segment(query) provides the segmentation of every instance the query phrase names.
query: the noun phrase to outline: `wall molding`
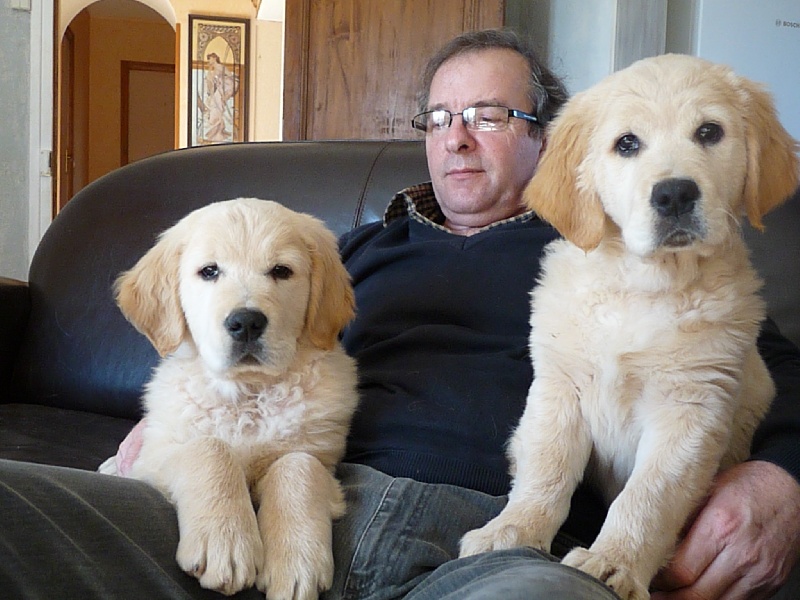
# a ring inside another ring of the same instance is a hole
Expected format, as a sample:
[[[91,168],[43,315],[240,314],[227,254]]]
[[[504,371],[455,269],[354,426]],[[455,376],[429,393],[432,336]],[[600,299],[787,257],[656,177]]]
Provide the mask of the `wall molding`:
[[[53,156],[53,55],[54,3],[47,0],[31,0],[30,84],[29,105],[29,166],[28,179],[29,183],[28,244],[28,265],[32,259],[38,244],[52,220],[53,210],[52,164]]]

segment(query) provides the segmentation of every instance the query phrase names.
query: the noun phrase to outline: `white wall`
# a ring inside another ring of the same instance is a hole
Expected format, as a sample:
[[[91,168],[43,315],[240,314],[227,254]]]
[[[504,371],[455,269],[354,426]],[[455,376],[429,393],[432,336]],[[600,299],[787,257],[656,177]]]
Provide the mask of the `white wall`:
[[[795,137],[800,139],[800,13],[800,0],[617,0],[507,0],[506,17],[509,24],[529,35],[540,49],[549,66],[564,78],[570,93],[581,91],[607,75],[641,58],[668,52],[691,54],[731,65],[738,73],[765,84],[773,93],[782,122]]]
[[[667,50],[691,54],[729,65],[738,73],[766,85],[773,94],[781,120],[786,128],[795,138],[800,139],[800,31],[800,2],[796,0],[671,0],[670,5]]]
[[[550,67],[563,78],[571,94],[586,89],[607,75],[641,58],[664,53],[666,30],[667,0],[535,0],[507,0],[506,9],[507,23],[530,37]]]
[[[570,92],[574,93],[590,86],[613,70],[614,41],[616,25],[616,0],[552,0],[547,34],[548,54],[551,64],[563,77]]]
[[[28,193],[29,103],[30,33],[30,12],[13,9],[11,0],[0,0],[0,38],[3,42],[0,52],[0,57],[3,67],[0,71],[0,103],[4,108],[0,130],[0,276],[27,279],[27,253]]]

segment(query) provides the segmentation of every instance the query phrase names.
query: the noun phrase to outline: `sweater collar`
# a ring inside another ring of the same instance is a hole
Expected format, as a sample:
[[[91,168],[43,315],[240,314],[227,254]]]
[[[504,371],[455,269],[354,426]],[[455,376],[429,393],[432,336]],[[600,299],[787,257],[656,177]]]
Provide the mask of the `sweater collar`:
[[[426,182],[405,188],[396,194],[384,212],[383,221],[385,227],[396,219],[407,216],[423,224],[451,233],[444,225],[445,217],[436,198],[431,182]],[[480,231],[486,230],[504,224],[526,222],[536,217],[534,211],[528,211],[522,214],[490,224],[484,227]]]

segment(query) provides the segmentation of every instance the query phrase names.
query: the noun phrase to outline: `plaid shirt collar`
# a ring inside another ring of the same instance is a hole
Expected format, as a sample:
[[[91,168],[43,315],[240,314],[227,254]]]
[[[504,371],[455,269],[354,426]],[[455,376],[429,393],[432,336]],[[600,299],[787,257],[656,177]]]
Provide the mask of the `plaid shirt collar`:
[[[436,199],[431,182],[426,182],[403,189],[395,195],[385,211],[383,218],[384,226],[399,218],[407,216],[419,222],[447,232],[453,233],[444,226],[445,217]],[[525,222],[537,217],[533,211],[528,211],[520,215],[492,223],[480,229],[479,231],[487,230],[502,224],[517,222]]]

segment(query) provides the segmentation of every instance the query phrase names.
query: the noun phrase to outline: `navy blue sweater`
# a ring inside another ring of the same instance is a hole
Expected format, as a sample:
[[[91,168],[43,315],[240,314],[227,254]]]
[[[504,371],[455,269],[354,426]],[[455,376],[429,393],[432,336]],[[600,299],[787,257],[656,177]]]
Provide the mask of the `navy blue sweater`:
[[[469,237],[455,235],[424,221],[402,216],[384,225],[379,222],[359,228],[341,238],[341,255],[352,277],[356,294],[357,318],[343,333],[344,348],[358,360],[361,402],[352,426],[345,461],[366,464],[395,477],[408,477],[425,482],[454,484],[496,495],[506,494],[511,486],[504,447],[522,412],[533,373],[528,352],[530,293],[537,277],[542,248],[558,234],[541,220],[508,221]],[[757,457],[776,462],[800,479],[800,352],[769,323],[760,341],[780,394],[767,421],[759,431],[754,445]],[[573,500],[573,513],[565,529],[589,543],[604,519],[605,507],[590,490],[580,489]]]

